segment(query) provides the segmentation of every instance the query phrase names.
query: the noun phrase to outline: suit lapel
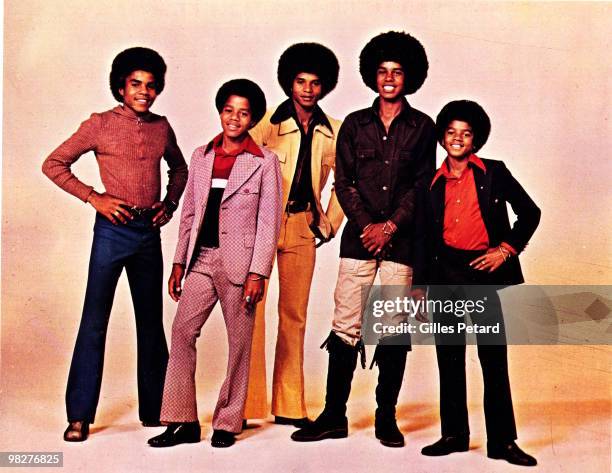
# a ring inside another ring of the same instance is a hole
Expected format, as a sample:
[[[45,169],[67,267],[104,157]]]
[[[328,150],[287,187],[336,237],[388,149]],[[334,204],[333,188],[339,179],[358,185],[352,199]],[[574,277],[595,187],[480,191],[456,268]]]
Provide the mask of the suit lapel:
[[[223,196],[222,201],[226,200],[239,189],[242,185],[257,169],[261,165],[260,160],[256,159],[253,155],[247,152],[244,152],[237,156],[236,160],[230,174]]]
[[[491,185],[492,171],[491,167],[487,165],[487,171],[486,173],[476,166],[473,166],[474,179],[475,181],[477,196],[482,218],[487,226],[487,219],[489,215],[490,207]]]
[[[298,125],[297,124],[293,118],[289,118],[279,123],[278,134],[280,136],[291,133],[299,131]]]
[[[203,155],[203,162],[200,168],[197,170],[195,178],[195,184],[200,190],[199,194],[200,198],[196,205],[201,209],[206,203],[210,189],[213,166],[215,154],[212,149]]]

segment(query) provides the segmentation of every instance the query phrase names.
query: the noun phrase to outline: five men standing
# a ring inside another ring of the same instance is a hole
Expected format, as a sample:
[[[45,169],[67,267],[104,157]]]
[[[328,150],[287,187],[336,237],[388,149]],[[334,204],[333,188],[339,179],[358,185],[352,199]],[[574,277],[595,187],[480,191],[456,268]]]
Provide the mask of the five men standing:
[[[223,84],[215,99],[224,132],[194,153],[169,291],[174,300],[181,298],[183,275],[189,274],[173,328],[172,356],[167,375],[161,420],[169,424],[166,432],[148,441],[152,446],[165,447],[201,439],[195,396],[196,340],[216,301],[221,300],[230,342],[230,362],[213,421],[213,447],[228,447],[244,426],[243,419],[267,417],[265,357],[265,294],[276,248],[279,278],[278,329],[272,387],[272,411],[276,423],[300,427],[290,438],[302,442],[348,437],[347,403],[359,354],[365,368],[363,307],[378,273],[382,287],[409,291],[414,279],[420,284],[511,284],[523,281],[516,258],[504,263],[523,249],[539,222],[539,210],[500,162],[479,159],[474,153],[486,142],[491,125],[485,112],[474,102],[451,102],[438,117],[437,129],[430,117],[410,105],[404,96],[417,92],[427,77],[428,59],[422,44],[408,33],[390,31],[372,38],[360,53],[361,80],[378,95],[372,106],[349,114],[343,124],[324,113],[318,104],[338,84],[339,62],[332,51],[319,43],[292,44],[279,58],[277,78],[288,99],[264,115],[265,97],[257,85],[243,78]],[[125,266],[132,291],[137,323],[140,414],[143,425],[160,425],[160,407],[168,354],[161,317],[161,253],[158,227],[170,220],[187,181],[187,167],[167,120],[148,111],[164,86],[165,62],[154,50],[134,47],[119,54],[113,63],[110,89],[122,105],[102,114],[95,114],[45,160],[42,171],[60,187],[94,206],[97,212],[85,305],[70,372],[66,397],[69,425],[63,439],[83,442],[94,419],[100,390],[106,329],[118,278]],[[318,246],[331,240],[339,229],[345,213],[348,219],[340,245],[340,259],[331,332],[323,344],[329,352],[325,408],[315,421],[308,420],[304,388],[304,339],[308,302]],[[517,447],[504,341],[497,347],[478,346],[484,372],[489,456],[528,466],[537,462]],[[440,456],[469,449],[464,373],[459,372],[466,346],[449,347],[437,336],[441,387],[442,439],[422,450],[423,455]],[[372,361],[379,369],[376,391],[375,435],[385,447],[402,447],[405,441],[394,416],[411,340],[405,336],[385,335],[378,340]],[[84,152],[95,151],[106,192],[100,195],[73,176],[70,167]],[[519,209],[520,222],[510,228],[504,206],[489,212],[485,192],[500,194],[495,203],[508,201]],[[169,163],[169,180],[167,197],[160,202],[159,162],[162,157]],[[448,159],[432,181],[435,164],[436,139],[448,151]],[[321,203],[322,192],[332,171],[336,180],[327,207]],[[387,323],[401,325],[408,315],[397,312]],[[433,250],[422,243],[425,233],[437,243]]]

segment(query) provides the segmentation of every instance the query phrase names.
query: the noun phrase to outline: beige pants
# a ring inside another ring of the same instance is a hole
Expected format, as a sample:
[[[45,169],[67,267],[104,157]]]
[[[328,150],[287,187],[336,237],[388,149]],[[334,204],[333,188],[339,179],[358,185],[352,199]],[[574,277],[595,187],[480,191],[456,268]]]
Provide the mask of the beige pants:
[[[277,253],[278,275],[279,273],[278,330],[272,386],[272,415],[298,419],[307,416],[304,391],[303,361],[304,357],[304,340],[308,301],[315,263],[315,238],[307,223],[307,212],[283,215]],[[268,414],[266,387],[265,336],[265,305],[268,285],[263,299],[257,306],[251,356],[248,392],[244,418],[265,418]]]
[[[338,336],[354,347],[362,336],[362,318],[365,302],[369,295],[377,273],[379,274],[381,287],[380,297],[389,300],[408,295],[412,280],[412,267],[391,261],[365,260],[359,260],[347,258],[341,258],[337,283],[334,295],[335,301],[335,308],[332,329]],[[405,315],[400,313],[390,313],[385,315],[384,324],[389,325],[397,325],[405,320]]]

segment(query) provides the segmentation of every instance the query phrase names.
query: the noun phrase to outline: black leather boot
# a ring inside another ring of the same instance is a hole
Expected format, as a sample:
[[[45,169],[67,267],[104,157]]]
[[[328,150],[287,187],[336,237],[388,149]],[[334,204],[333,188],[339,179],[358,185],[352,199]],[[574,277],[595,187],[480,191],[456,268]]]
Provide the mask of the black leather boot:
[[[304,442],[321,440],[329,438],[345,438],[348,434],[348,424],[346,416],[346,404],[349,397],[353,375],[356,365],[358,353],[360,349],[359,345],[354,347],[346,343],[332,331],[321,347],[326,347],[329,353],[326,396],[324,410],[314,422],[295,432],[290,437],[295,441]]]
[[[395,416],[397,400],[402,383],[408,349],[407,345],[391,345],[379,344],[376,349],[372,363],[377,363],[379,370],[378,383],[376,391],[377,408],[375,418],[375,435],[382,445],[390,447],[403,447],[405,443],[403,435],[397,425]]]

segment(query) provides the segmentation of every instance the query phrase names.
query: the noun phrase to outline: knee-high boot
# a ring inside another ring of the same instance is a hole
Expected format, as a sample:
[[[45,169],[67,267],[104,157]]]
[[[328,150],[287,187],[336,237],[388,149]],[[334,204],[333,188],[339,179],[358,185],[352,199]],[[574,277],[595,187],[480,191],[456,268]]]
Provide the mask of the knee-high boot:
[[[395,416],[397,401],[403,379],[408,349],[407,345],[377,345],[373,361],[377,363],[379,369],[378,384],[376,390],[377,407],[375,417],[375,434],[382,444],[389,447],[404,447],[404,438],[397,425]]]
[[[296,441],[316,441],[331,438],[345,438],[348,434],[348,424],[346,416],[346,405],[349,397],[353,375],[356,365],[360,345],[354,347],[346,343],[332,331],[322,347],[326,347],[329,353],[325,407],[323,411],[316,420],[309,425],[293,433],[291,438]]]

